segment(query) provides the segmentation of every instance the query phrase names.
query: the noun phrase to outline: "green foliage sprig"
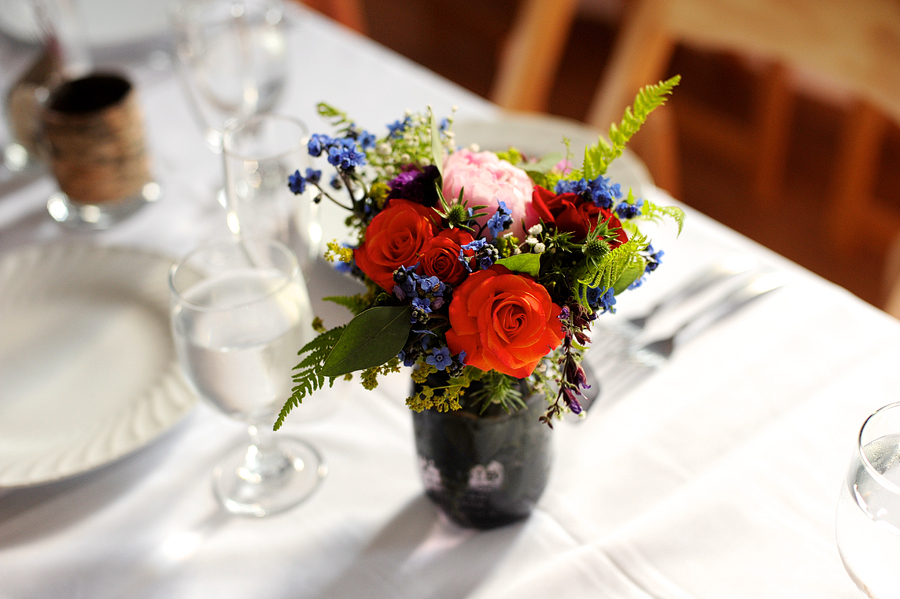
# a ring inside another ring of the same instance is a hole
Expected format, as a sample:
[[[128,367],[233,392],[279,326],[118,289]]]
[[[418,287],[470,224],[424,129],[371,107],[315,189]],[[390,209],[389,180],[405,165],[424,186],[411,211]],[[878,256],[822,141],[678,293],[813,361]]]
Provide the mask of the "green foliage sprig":
[[[284,404],[274,425],[274,430],[278,430],[282,426],[285,419],[291,411],[302,403],[302,399],[317,390],[323,388],[326,378],[322,371],[325,362],[337,343],[345,327],[340,326],[321,333],[311,341],[302,347],[298,353],[299,356],[307,355],[295,368],[292,377],[294,384],[291,397]],[[334,377],[329,377],[329,385],[333,385]]]
[[[666,81],[653,85],[646,86],[639,91],[632,106],[626,108],[620,125],[611,124],[609,134],[609,142],[600,137],[596,144],[585,149],[583,169],[578,178],[582,176],[587,179],[593,179],[606,173],[609,164],[622,154],[629,140],[638,131],[652,111],[665,103],[666,98],[680,81],[680,76],[676,75]]]

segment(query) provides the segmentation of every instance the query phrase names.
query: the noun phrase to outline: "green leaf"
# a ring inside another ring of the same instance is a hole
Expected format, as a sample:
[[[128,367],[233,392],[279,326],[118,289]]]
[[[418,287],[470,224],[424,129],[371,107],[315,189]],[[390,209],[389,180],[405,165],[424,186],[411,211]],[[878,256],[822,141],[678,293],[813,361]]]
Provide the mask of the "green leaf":
[[[618,295],[623,292],[635,281],[642,276],[646,266],[646,261],[639,257],[636,257],[622,272],[613,285],[614,294]]]
[[[433,163],[438,169],[439,173],[443,178],[443,146],[440,139],[439,131],[434,114],[430,106],[429,109],[429,115],[431,135],[431,146]]]
[[[504,266],[513,272],[524,273],[536,278],[540,275],[540,254],[528,253],[524,253],[504,258],[496,261],[496,264]]]
[[[351,372],[381,365],[397,355],[403,347],[408,337],[410,329],[410,314],[411,310],[409,306],[381,306],[371,308],[359,314],[347,325],[323,366],[320,374],[330,377],[337,377]]]

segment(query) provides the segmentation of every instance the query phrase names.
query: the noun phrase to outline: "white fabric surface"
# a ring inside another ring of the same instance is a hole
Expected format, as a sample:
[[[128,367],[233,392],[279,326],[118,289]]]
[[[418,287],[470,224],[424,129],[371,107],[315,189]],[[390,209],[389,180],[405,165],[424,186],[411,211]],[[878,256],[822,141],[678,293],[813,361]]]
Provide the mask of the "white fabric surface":
[[[416,471],[410,415],[403,404],[408,379],[396,375],[372,393],[345,382],[319,395],[329,417],[310,420],[298,409],[285,428],[309,440],[325,454],[331,472],[309,502],[282,515],[260,520],[226,516],[212,496],[209,474],[214,459],[244,436],[243,428],[202,405],[154,444],[98,471],[58,483],[0,493],[0,599],[40,597],[235,598],[487,598],[606,597],[615,599],[852,598],[859,596],[843,569],[833,540],[833,510],[856,430],[869,412],[898,398],[900,327],[892,318],[691,210],[684,233],[676,242],[670,228],[659,234],[666,261],[645,287],[620,299],[618,319],[638,311],[704,265],[724,255],[751,254],[785,272],[790,283],[695,339],[653,376],[622,397],[602,400],[584,423],[560,423],[554,435],[556,459],[549,487],[535,514],[526,522],[491,532],[464,531],[440,522],[422,492]],[[224,216],[211,195],[221,177],[219,160],[204,147],[178,87],[168,74],[141,65],[134,67],[145,111],[156,169],[166,195],[109,232],[86,234],[63,231],[45,215],[44,202],[53,185],[47,177],[0,198],[0,252],[31,242],[75,238],[182,253],[207,236],[224,231]],[[498,109],[406,60],[324,20],[297,11],[292,35],[293,77],[283,109],[323,131],[313,109],[318,100],[332,101],[373,129],[401,117],[402,110],[432,104],[439,115],[458,105],[460,118],[492,118]],[[345,282],[322,265],[310,290],[316,299]],[[10,68],[23,64],[23,47],[6,43],[0,58]],[[664,204],[673,201],[652,188],[647,195]],[[341,314],[317,303],[328,317]]]

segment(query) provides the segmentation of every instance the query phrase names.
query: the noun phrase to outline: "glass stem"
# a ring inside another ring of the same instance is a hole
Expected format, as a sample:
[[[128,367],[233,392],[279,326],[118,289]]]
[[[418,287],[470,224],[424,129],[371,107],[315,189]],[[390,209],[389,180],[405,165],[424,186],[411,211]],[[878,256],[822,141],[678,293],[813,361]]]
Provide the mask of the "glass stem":
[[[245,459],[245,468],[248,474],[247,479],[258,483],[262,483],[277,478],[290,468],[289,458],[281,452],[273,438],[273,434],[269,431],[262,430],[258,424],[254,423],[248,426],[248,432],[250,439],[250,444]]]

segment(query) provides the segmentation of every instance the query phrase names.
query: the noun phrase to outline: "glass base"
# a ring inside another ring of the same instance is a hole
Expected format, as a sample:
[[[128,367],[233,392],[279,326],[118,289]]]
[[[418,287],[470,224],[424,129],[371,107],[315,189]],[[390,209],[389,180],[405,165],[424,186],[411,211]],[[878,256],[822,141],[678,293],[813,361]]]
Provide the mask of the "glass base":
[[[144,185],[139,193],[120,201],[107,203],[91,204],[76,202],[60,191],[51,195],[47,203],[47,209],[53,219],[66,226],[75,229],[98,230],[108,228],[122,221],[136,212],[147,203],[156,201],[162,196],[161,186],[155,182],[149,182]]]
[[[300,439],[279,435],[275,443],[262,452],[255,446],[240,444],[228,452],[213,471],[213,483],[215,494],[225,509],[232,514],[262,517],[282,512],[301,503],[313,493],[327,473],[327,468],[320,454],[311,446]]]

